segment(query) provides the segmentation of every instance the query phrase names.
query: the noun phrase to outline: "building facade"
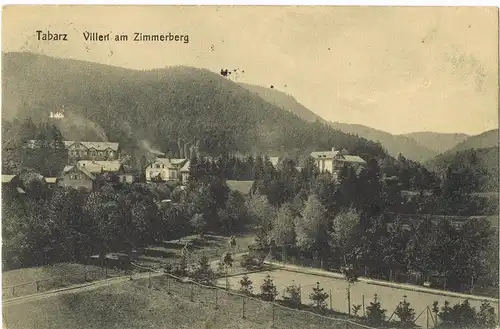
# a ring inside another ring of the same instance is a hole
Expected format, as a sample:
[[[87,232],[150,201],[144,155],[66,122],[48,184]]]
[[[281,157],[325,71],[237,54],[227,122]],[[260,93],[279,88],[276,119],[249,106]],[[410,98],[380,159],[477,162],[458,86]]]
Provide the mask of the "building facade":
[[[95,176],[83,167],[75,166],[65,166],[62,173],[60,177],[57,181],[59,186],[66,187],[71,187],[77,189],[93,190],[94,186]]]
[[[315,160],[320,172],[329,172],[336,178],[341,168],[347,165],[353,167],[357,172],[366,165],[366,161],[359,157],[360,156],[350,155],[344,150],[338,151],[333,148],[332,147],[331,151],[326,151],[312,152],[311,155]]]
[[[188,161],[187,159],[177,159],[161,158],[157,158],[147,165],[145,169],[145,173],[146,181],[181,181],[186,178],[185,166]]]

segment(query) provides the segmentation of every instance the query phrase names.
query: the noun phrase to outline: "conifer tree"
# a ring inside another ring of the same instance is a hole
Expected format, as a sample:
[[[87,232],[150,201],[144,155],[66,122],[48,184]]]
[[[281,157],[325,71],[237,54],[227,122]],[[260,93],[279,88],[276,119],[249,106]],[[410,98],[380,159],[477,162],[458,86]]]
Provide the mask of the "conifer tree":
[[[261,298],[266,301],[274,301],[278,293],[277,289],[272,280],[269,274],[268,274],[265,279],[263,284],[261,286]]]
[[[324,293],[324,289],[320,287],[319,282],[317,282],[316,287],[313,288],[313,292],[310,294],[310,298],[312,301],[311,303],[313,307],[323,310],[327,308],[327,304],[326,300],[330,297],[329,296],[325,291]]]
[[[245,294],[248,295],[252,295],[253,288],[252,285],[253,282],[250,280],[248,275],[246,274],[245,274],[240,281],[240,291]]]

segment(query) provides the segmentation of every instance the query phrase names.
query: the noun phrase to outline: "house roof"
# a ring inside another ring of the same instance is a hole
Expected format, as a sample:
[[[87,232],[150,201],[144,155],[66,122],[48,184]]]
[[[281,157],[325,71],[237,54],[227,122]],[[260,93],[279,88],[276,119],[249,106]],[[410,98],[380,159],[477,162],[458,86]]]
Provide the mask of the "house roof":
[[[48,183],[56,183],[57,178],[55,177],[45,177],[45,181]]]
[[[350,155],[340,155],[337,160],[339,161],[353,163],[361,163],[365,164],[367,162],[358,156]]]
[[[92,148],[98,150],[96,151],[101,151],[109,149],[116,151],[117,151],[119,147],[119,143],[109,142],[85,142],[83,141],[79,143],[88,149]],[[69,147],[75,143],[77,142],[75,141],[64,141],[65,147]]]
[[[2,175],[2,183],[10,183],[11,181],[16,175]]]
[[[254,181],[243,181],[227,180],[226,183],[228,187],[232,190],[234,190],[238,191],[244,195],[250,194],[249,193],[254,183]]]
[[[99,151],[104,151],[102,150],[110,149],[116,151],[117,151],[119,147],[119,143],[111,142],[77,142],[79,143],[88,149],[93,148]],[[33,148],[38,140],[30,140],[26,142],[27,146]],[[66,148],[67,148],[76,143],[76,141],[63,141],[64,144]]]
[[[188,160],[182,167],[180,170],[180,172],[189,172],[190,168],[190,161]]]
[[[95,176],[91,173],[84,167],[74,166],[72,166],[66,165],[63,170],[63,174],[65,174],[72,170],[77,170],[82,172],[88,177],[93,180],[95,179]]]
[[[275,168],[279,163],[280,157],[268,157],[270,162],[271,162],[271,163]]]
[[[117,160],[109,161],[99,161],[85,160],[81,160],[77,163],[79,167],[83,167],[92,173],[111,172],[119,172],[122,167],[122,166],[121,162]]]
[[[148,164],[148,166],[152,164],[153,163],[160,163],[167,167],[168,168],[175,169],[184,164],[188,160],[184,159],[180,159],[164,158],[156,158],[156,159]]]
[[[312,152],[311,155],[312,157],[317,158],[321,158],[332,159],[336,157],[339,152],[337,151],[321,151],[317,152]]]

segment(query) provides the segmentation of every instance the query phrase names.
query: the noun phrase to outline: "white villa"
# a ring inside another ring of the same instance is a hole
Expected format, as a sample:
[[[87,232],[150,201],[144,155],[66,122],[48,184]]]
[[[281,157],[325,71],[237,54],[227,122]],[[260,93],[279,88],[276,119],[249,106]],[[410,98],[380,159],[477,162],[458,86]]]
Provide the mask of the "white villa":
[[[332,147],[331,151],[324,151],[312,152],[311,155],[315,160],[318,167],[321,172],[329,172],[336,176],[341,168],[345,165],[353,166],[357,171],[366,165],[366,161],[358,156],[352,155],[348,155],[346,150],[337,151]]]
[[[154,161],[147,165],[145,169],[145,173],[146,181],[158,180],[165,181],[177,181],[186,182],[188,177],[189,171],[189,161],[186,159],[157,158],[156,158]]]

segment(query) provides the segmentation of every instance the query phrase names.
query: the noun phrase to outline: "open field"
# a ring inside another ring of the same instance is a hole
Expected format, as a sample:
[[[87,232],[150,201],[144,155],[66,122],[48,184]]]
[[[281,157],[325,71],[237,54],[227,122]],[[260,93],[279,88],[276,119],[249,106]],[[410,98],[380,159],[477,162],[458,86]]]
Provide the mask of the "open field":
[[[302,299],[302,304],[310,304],[309,296],[318,281],[325,292],[332,295],[331,302],[331,307],[336,311],[348,313],[346,293],[347,283],[345,280],[325,277],[309,274],[305,274],[282,270],[275,270],[273,271],[248,274],[253,283],[254,293],[260,293],[260,287],[268,273],[271,276],[280,294],[278,298],[282,298],[285,288],[293,284],[301,285]],[[429,293],[405,290],[361,282],[357,282],[351,286],[351,304],[362,305],[364,296],[366,307],[373,300],[374,294],[377,294],[381,302],[383,308],[387,310],[388,318],[405,295],[413,308],[414,308],[417,315],[427,306],[432,307],[433,301],[438,301],[440,306],[443,306],[446,300],[453,304],[464,301],[464,299],[450,297]],[[229,284],[234,289],[240,286],[239,282],[242,276],[238,275],[229,278]],[[417,325],[426,326],[425,311],[423,316],[416,321]],[[471,305],[478,311],[481,301],[470,300]],[[495,308],[496,315],[498,313],[498,303],[491,303]],[[226,279],[220,279],[219,285],[224,286]]]
[[[275,307],[273,316],[273,307],[269,304],[245,298],[245,319],[242,318],[242,297],[232,296],[220,291],[215,296],[215,290],[175,282],[165,276],[153,277],[153,289],[148,289],[148,278],[118,283],[91,291],[87,291],[51,297],[47,299],[5,306],[3,310],[5,324],[7,329],[42,329],[49,328],[53,329],[80,328],[91,329],[126,328],[130,329],[143,328],[188,328],[193,329],[228,328],[268,329],[274,322],[274,328],[313,328],[352,329],[361,327],[356,325],[318,317],[313,315]],[[218,309],[214,309],[217,302]]]

